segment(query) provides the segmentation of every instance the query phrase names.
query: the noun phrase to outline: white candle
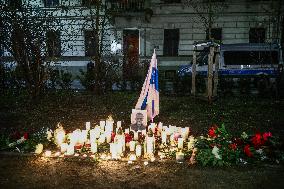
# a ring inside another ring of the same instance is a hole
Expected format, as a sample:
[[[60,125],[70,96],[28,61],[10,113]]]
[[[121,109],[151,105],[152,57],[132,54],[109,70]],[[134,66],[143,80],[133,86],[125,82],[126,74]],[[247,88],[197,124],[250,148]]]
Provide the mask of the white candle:
[[[65,130],[64,132],[63,128],[58,128],[60,129],[56,129],[55,132],[55,141],[58,147],[59,146],[65,141]]]
[[[189,139],[188,146],[188,150],[192,150],[194,148],[195,144],[195,140],[193,136],[190,136]]]
[[[88,131],[86,130],[82,130],[80,134],[80,143],[82,144],[86,143],[88,136]]]
[[[178,147],[179,149],[183,149],[183,140],[184,142],[183,138],[178,138]]]
[[[100,121],[100,126],[101,130],[104,130],[105,125],[105,121]]]
[[[90,122],[86,122],[86,130],[90,130],[91,124]]]
[[[163,130],[161,135],[162,137],[162,143],[166,144],[167,142],[167,133],[164,131]]]
[[[101,134],[98,140],[99,144],[101,144],[105,142],[105,134]]]
[[[138,140],[138,132],[134,132],[134,140]]]
[[[94,142],[96,139],[96,133],[95,129],[91,129],[90,132],[90,143]]]
[[[154,137],[147,137],[146,143],[147,141],[146,146],[146,150],[147,154],[153,154],[154,150]]]
[[[110,131],[106,133],[105,132],[106,138],[106,142],[109,143],[111,142],[111,131]]]
[[[95,141],[91,143],[91,152],[93,153],[97,153],[97,143]]]
[[[135,149],[135,141],[131,141],[129,142],[130,150],[130,151],[134,151]]]
[[[136,155],[135,154],[131,154],[129,157],[129,161],[136,161]]]
[[[180,152],[177,152],[176,155],[176,160],[178,163],[182,163],[184,160],[184,153]]]
[[[121,155],[123,151],[123,144],[121,140],[117,142],[119,143],[115,144],[117,145],[117,151],[118,155]]]
[[[110,151],[112,158],[113,159],[117,159],[118,158],[117,145],[116,143],[110,143]]]
[[[100,132],[101,128],[98,126],[96,126],[95,129],[94,134],[95,132],[95,138],[99,138],[100,136]]]
[[[126,129],[125,130],[125,135],[126,133],[129,134],[129,128],[128,128]]]
[[[120,128],[121,126],[121,121],[117,121],[117,128]]]
[[[67,153],[65,154],[70,155],[74,155],[74,145],[70,144],[71,145],[68,145],[67,149]]]
[[[68,145],[67,143],[62,143],[61,146],[61,153],[65,153],[67,151]]]
[[[136,156],[139,157],[141,156],[142,152],[142,146],[141,145],[137,145],[136,148]]]
[[[46,157],[50,157],[51,155],[51,151],[47,150],[46,152],[45,150],[45,155]]]

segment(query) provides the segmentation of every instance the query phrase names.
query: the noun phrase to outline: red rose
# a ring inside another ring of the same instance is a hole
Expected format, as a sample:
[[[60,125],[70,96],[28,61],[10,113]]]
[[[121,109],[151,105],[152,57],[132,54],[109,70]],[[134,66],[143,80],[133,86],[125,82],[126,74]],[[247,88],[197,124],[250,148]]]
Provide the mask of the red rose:
[[[271,132],[265,132],[264,134],[263,132],[263,136],[262,134],[264,141],[266,141],[268,140],[268,137],[272,137],[272,136]]]
[[[250,149],[250,145],[247,144],[244,148],[244,152],[248,157],[252,157],[253,155]]]
[[[15,131],[11,136],[10,134],[11,139],[17,140],[21,138],[21,136],[19,132],[17,131]]]
[[[132,141],[132,136],[130,134],[126,133],[125,136],[125,142],[128,143],[131,141]]]
[[[117,133],[113,132],[111,134],[111,141],[113,142],[116,134]]]
[[[217,137],[216,132],[217,126],[211,126],[213,127],[209,128],[208,133],[209,137],[214,138],[216,138]]]
[[[254,145],[255,148],[258,148],[265,143],[264,142],[262,139],[262,135],[260,133],[256,133],[252,138],[251,140],[253,145]]]
[[[233,143],[228,146],[234,151],[237,149],[237,144],[235,143]]]
[[[25,132],[23,138],[24,136],[25,141],[26,140],[29,138],[29,134],[26,132]]]

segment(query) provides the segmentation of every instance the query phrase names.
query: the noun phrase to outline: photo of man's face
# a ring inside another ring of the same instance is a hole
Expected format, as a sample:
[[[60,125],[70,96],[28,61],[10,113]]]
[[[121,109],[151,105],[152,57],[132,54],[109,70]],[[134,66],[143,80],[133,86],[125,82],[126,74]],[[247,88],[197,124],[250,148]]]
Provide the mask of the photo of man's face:
[[[136,116],[135,121],[136,119],[136,124],[139,125],[143,125],[143,121],[144,117],[142,113],[137,113]]]
[[[147,124],[147,111],[145,110],[140,110],[132,109],[131,120],[131,124],[135,124],[140,126],[142,125],[146,126]]]

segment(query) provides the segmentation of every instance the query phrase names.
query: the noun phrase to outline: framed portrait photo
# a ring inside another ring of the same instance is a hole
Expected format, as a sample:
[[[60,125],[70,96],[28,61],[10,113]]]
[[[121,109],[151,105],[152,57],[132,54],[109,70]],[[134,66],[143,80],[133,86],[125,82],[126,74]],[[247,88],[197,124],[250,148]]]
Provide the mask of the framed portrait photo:
[[[137,122],[143,122],[141,123],[145,126],[147,126],[147,110],[140,110],[132,109],[131,120],[131,124],[137,124]]]

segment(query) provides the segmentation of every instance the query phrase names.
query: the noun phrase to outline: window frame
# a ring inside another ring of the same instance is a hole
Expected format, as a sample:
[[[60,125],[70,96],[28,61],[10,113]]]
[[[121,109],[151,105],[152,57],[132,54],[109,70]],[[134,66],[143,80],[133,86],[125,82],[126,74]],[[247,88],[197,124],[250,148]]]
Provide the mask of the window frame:
[[[95,31],[93,30],[84,30],[84,41],[85,51],[85,55],[86,57],[90,57],[95,56],[95,52],[97,47],[96,46],[95,41],[96,36],[91,34],[89,34],[91,35],[87,34],[92,32],[95,33]],[[89,38],[88,39],[90,39],[94,41],[91,41],[91,43],[92,44],[86,43],[89,41],[91,40],[88,40],[87,42],[87,37],[87,36],[89,37],[93,37],[93,39]],[[94,48],[94,50],[89,50],[93,48],[88,47],[91,45],[91,47],[93,42]]]
[[[163,51],[163,56],[168,56],[172,57],[177,56],[179,55],[179,51],[180,37],[180,30],[177,28],[173,29],[164,29],[164,34]],[[178,36],[173,36],[176,34],[174,33],[170,33],[170,31],[175,31],[177,35]]]
[[[46,32],[46,45],[47,57],[60,57],[62,52],[61,51],[61,38],[60,31],[58,30],[50,30]],[[53,42],[54,43],[50,46],[49,42]],[[52,39],[49,39],[49,37],[52,37]],[[50,35],[52,36],[49,36]]]
[[[267,29],[263,27],[253,27],[249,29],[249,43],[265,43],[266,41],[266,33]],[[262,36],[262,34],[264,35],[263,38],[259,37],[261,33]],[[252,33],[255,32],[254,34]],[[257,31],[258,30],[260,31]]]

